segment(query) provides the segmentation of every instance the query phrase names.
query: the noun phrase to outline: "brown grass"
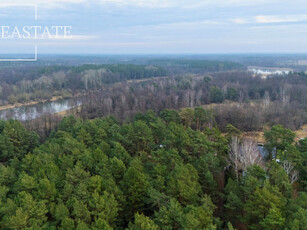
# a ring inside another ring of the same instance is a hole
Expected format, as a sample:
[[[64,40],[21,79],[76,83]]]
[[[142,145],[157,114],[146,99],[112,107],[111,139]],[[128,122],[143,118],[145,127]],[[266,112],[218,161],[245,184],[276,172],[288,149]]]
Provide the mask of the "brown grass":
[[[242,136],[251,138],[255,139],[258,143],[265,143],[264,132],[246,132],[242,134],[244,135]],[[307,124],[305,125],[303,125],[300,129],[295,131],[296,136],[295,141],[297,142],[301,139],[307,138]]]
[[[56,113],[54,114],[62,117],[71,115],[75,115],[81,110],[81,106],[79,106],[77,107],[60,112]]]
[[[303,138],[307,138],[307,124],[305,125],[303,125],[300,129],[296,131],[296,139],[298,140]]]

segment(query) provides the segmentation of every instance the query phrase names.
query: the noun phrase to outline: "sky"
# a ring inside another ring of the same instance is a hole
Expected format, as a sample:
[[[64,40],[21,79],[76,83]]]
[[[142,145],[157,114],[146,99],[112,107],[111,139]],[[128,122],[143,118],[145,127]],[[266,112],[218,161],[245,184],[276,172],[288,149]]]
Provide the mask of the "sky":
[[[307,53],[307,0],[169,0],[10,0],[9,5],[7,0],[0,0],[0,26],[8,26],[21,28],[26,25],[55,26],[71,26],[71,37],[67,38],[29,39],[6,39],[0,38],[0,54],[29,53],[33,52],[36,44],[38,48],[38,53],[63,54],[200,54],[221,53],[225,54],[232,53]],[[37,18],[35,21],[35,8],[33,4],[37,5]]]

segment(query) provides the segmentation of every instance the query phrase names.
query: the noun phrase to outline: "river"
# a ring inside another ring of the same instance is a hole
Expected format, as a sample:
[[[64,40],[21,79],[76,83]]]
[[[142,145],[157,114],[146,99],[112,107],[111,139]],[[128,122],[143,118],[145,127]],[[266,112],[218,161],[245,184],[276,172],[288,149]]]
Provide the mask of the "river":
[[[37,118],[45,114],[53,114],[69,110],[78,106],[81,105],[81,102],[75,99],[63,99],[61,100],[49,102],[44,102],[32,105],[22,106],[14,108],[2,110],[0,112],[0,119],[4,120],[11,119],[15,119],[23,121],[30,120]]]

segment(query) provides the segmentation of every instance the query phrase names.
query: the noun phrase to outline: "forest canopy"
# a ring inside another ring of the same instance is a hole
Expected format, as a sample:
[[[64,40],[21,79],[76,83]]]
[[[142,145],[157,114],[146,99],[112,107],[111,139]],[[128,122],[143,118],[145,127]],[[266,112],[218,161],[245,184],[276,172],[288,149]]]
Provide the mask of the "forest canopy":
[[[265,155],[261,155],[254,140],[244,138],[239,130],[229,124],[226,137],[218,130],[210,113],[202,108],[185,109],[178,112],[174,110],[164,110],[158,115],[151,111],[137,114],[132,120],[120,123],[112,117],[99,118],[91,120],[82,120],[72,116],[64,118],[54,132],[40,144],[38,135],[34,132],[29,132],[17,121],[9,120],[0,124],[0,229],[168,229],[233,229],[244,225],[248,229],[304,229],[307,211],[306,180],[307,138],[295,144],[293,131],[280,126],[274,126],[266,132]]]

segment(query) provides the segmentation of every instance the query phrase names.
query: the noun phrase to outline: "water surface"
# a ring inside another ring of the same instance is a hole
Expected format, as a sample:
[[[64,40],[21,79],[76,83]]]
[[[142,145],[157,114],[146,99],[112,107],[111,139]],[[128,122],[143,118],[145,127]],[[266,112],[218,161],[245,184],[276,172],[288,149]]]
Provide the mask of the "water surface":
[[[10,118],[15,119],[23,121],[30,120],[37,118],[45,114],[52,114],[62,112],[76,107],[80,105],[82,103],[81,102],[75,99],[63,99],[63,100],[44,102],[33,105],[30,105],[13,108],[9,109],[1,110],[0,113],[0,119],[5,119],[3,120],[12,119]]]

